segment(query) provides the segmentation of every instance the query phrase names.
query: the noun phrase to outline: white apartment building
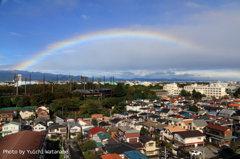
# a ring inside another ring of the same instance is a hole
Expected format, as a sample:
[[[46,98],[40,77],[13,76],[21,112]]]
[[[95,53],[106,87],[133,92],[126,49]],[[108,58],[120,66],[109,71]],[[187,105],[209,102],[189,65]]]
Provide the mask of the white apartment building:
[[[202,85],[192,84],[184,87],[183,89],[189,92],[191,92],[195,89],[196,91],[202,93],[200,94],[204,94],[208,97],[214,96],[215,97],[221,97],[227,95],[226,90],[226,84],[223,85],[223,84],[218,81],[217,83],[213,83],[209,85]],[[178,88],[177,84],[175,83],[171,84],[168,84],[163,87],[163,90],[167,90],[168,91],[170,95],[179,95],[181,92],[182,88]]]
[[[175,83],[171,83],[173,84],[167,84],[163,86],[163,90],[164,90],[168,91],[169,95],[179,95],[181,92],[182,88],[178,88],[177,84]]]

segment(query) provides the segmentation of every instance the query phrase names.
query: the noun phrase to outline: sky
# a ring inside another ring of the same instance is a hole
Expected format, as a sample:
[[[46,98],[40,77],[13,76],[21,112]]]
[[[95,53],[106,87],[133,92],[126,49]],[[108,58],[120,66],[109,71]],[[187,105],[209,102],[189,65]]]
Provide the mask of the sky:
[[[223,80],[240,81],[240,4],[240,0],[186,0],[156,0],[154,1],[142,0],[42,0],[0,0],[0,70],[24,70],[33,72],[37,72],[72,75],[79,75],[99,77],[104,75],[128,79],[133,78],[170,79],[174,78],[188,80],[194,79],[205,80]]]

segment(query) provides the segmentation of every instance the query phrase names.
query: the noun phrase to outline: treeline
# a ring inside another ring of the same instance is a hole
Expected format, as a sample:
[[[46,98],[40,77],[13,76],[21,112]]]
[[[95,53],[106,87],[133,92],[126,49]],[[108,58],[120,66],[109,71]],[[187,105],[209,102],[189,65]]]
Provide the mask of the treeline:
[[[124,100],[141,98],[144,99],[159,99],[154,92],[151,91],[151,89],[158,89],[162,87],[158,86],[148,86],[150,87],[142,86],[134,86],[124,85],[120,83],[116,86],[112,85],[101,85],[100,88],[108,88],[112,89],[112,93],[110,97],[96,97],[92,96],[84,97],[82,93],[77,91],[73,92],[69,92],[69,84],[59,85],[45,85],[44,92],[43,91],[43,86],[39,85],[31,85],[31,89],[34,90],[35,94],[23,96],[0,96],[0,107],[11,107],[15,106],[20,107],[28,106],[47,105],[51,104],[52,105],[50,109],[59,115],[66,116],[64,117],[76,115],[84,117],[88,117],[95,113],[110,114],[110,110],[112,109],[112,114],[121,112],[125,112],[125,108],[126,104]],[[91,83],[87,83],[84,88],[88,89],[92,88],[94,89],[99,87],[98,85],[94,85]],[[73,83],[72,90],[79,89],[83,89],[84,86]],[[1,93],[7,93],[4,91]],[[9,88],[14,88],[12,87],[9,86]]]

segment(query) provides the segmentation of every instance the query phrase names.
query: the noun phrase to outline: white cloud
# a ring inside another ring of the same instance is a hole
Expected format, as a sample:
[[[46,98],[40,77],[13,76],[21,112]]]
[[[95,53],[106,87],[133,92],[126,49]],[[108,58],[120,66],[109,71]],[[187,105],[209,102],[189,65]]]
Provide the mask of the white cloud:
[[[18,33],[12,32],[10,32],[10,35],[21,37],[25,37],[24,36]]]
[[[1,0],[1,6],[2,6],[9,1],[7,0]]]
[[[63,50],[61,55],[56,54],[48,57],[31,67],[32,70],[50,70],[70,72],[78,74],[78,72],[94,75],[114,74],[119,77],[127,76],[132,77],[145,77],[147,76],[155,78],[186,78],[184,79],[203,78],[220,79],[235,78],[232,74],[227,72],[239,71],[239,60],[240,56],[239,52],[240,48],[239,42],[240,32],[239,30],[240,26],[240,11],[232,10],[215,10],[210,11],[206,11],[196,14],[188,15],[179,19],[182,25],[154,25],[150,26],[138,25],[131,26],[125,29],[131,29],[151,31],[162,32],[196,44],[204,49],[198,50],[193,47],[189,48],[183,47],[175,43],[163,41],[153,40],[149,38],[126,38],[106,39],[98,41],[93,41],[86,43]],[[52,48],[58,44],[64,44],[67,42],[62,42],[51,45]],[[84,15],[82,18],[88,17]]]
[[[205,7],[201,5],[193,2],[186,2],[185,5],[189,7],[196,8],[202,8]]]
[[[85,15],[84,13],[81,17],[83,18],[81,19],[85,19],[85,20],[90,18],[90,17]]]

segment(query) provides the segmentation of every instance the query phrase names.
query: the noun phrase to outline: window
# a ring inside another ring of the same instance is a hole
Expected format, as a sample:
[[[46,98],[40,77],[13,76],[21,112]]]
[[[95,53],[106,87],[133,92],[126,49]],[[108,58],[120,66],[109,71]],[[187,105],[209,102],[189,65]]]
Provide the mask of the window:
[[[153,146],[154,144],[153,143],[149,143],[148,146]]]

